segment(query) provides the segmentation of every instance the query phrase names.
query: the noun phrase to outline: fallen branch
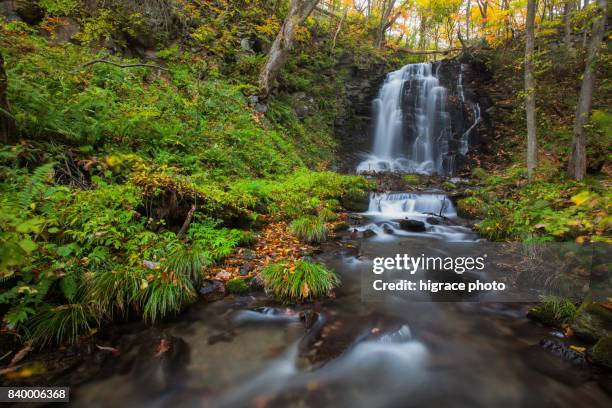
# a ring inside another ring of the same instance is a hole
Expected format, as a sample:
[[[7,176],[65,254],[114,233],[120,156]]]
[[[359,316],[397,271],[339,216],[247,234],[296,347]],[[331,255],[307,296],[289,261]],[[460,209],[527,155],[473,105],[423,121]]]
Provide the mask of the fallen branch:
[[[410,54],[418,55],[437,54],[441,54],[446,55],[452,52],[461,51],[464,49],[460,48],[453,48],[445,50],[414,50],[402,48],[401,48],[397,51],[404,52]]]
[[[93,65],[97,63],[104,63],[112,65],[118,67],[122,68],[139,67],[143,67],[157,69],[165,71],[168,71],[168,69],[157,65],[149,64],[138,63],[134,64],[120,64],[109,60],[103,59],[98,59],[87,62],[76,68],[73,72],[74,72],[87,67]]]
[[[184,236],[188,229],[191,223],[194,214],[196,210],[196,206],[197,205],[193,204],[192,205],[182,226],[180,230],[177,235],[177,238],[181,238]]]

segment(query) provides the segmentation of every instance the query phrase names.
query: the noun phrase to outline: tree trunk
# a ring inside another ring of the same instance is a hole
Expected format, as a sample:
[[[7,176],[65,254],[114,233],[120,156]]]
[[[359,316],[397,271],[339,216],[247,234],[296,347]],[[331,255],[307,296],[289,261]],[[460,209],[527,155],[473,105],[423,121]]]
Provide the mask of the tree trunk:
[[[606,30],[607,0],[598,0],[597,5],[599,9],[599,18],[593,25],[591,39],[587,56],[585,69],[576,111],[576,115],[574,123],[571,153],[568,168],[568,176],[575,179],[580,180],[584,179],[586,172],[586,140],[584,128],[589,119],[595,78],[595,72],[594,67],[599,49]]]
[[[471,0],[467,0],[466,17],[466,42],[469,42],[470,38],[470,31],[471,11]]]
[[[8,144],[13,142],[16,134],[16,129],[13,115],[11,113],[10,105],[8,99],[7,92],[8,84],[8,80],[6,72],[4,68],[4,61],[3,56],[0,52],[0,127],[0,141],[4,144]]]
[[[566,0],[564,7],[564,39],[566,47],[569,50],[571,47],[571,35],[572,31],[571,16],[574,4],[574,0]]]
[[[533,177],[534,171],[537,165],[537,148],[535,106],[535,82],[533,70],[533,61],[535,37],[534,30],[534,26],[537,0],[528,0],[526,23],[525,63],[524,75],[526,96],[525,99],[526,115],[527,131],[527,166],[529,180]]]
[[[342,25],[347,16],[348,11],[348,7],[345,7],[344,10],[342,17],[340,19],[337,27],[332,40],[331,47],[332,51],[334,49],[336,44],[337,38],[341,30]]]
[[[395,5],[396,0],[383,0],[381,3],[381,15],[379,24],[377,28],[376,44],[375,44],[377,48],[381,48],[384,44],[385,37],[386,31],[390,26],[389,21],[392,12]]]
[[[313,10],[320,0],[291,0],[288,13],[270,49],[265,66],[261,70],[259,77],[260,96],[264,98],[268,96],[278,75],[292,48],[296,30],[303,23]]]

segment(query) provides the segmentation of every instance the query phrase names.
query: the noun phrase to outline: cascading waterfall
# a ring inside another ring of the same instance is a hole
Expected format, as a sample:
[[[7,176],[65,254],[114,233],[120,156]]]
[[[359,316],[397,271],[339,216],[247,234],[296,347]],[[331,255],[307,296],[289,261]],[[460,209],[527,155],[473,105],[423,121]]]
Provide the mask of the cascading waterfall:
[[[441,86],[437,77],[432,74],[432,63],[408,64],[397,71],[391,72],[387,77],[374,103],[377,111],[373,153],[356,167],[358,172],[375,171],[390,171],[413,172],[426,174],[451,172],[444,159],[448,152],[448,141],[451,137],[450,114],[446,111],[447,89]],[[402,145],[404,134],[407,130],[413,136],[409,147],[406,152]],[[405,101],[411,101],[410,114],[407,118],[403,107]]]
[[[466,155],[469,149],[469,138],[472,132],[476,126],[480,123],[481,119],[481,114],[480,107],[478,103],[474,103],[472,106],[474,117],[474,121],[472,125],[462,134],[460,141],[459,151],[462,155]],[[465,68],[465,64],[460,64],[460,71],[459,71],[457,88],[461,102],[465,104],[465,98],[463,82],[463,75]]]

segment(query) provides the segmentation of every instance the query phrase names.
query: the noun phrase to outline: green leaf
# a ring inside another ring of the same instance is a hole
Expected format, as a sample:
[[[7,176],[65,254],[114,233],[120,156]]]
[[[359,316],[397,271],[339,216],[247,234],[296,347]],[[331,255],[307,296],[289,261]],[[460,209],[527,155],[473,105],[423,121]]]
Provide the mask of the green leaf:
[[[30,253],[37,249],[38,245],[33,241],[29,238],[25,238],[20,241],[19,242],[18,244],[25,252]]]

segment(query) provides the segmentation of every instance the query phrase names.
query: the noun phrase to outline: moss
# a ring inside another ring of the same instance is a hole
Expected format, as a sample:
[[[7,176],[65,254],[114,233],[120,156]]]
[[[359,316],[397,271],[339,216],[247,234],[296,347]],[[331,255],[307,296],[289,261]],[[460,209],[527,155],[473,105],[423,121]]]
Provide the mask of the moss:
[[[576,306],[570,301],[552,297],[546,299],[541,303],[530,309],[527,316],[544,324],[550,326],[559,326],[570,323],[575,319],[577,312]]]
[[[595,345],[592,350],[591,355],[594,363],[602,365],[612,369],[612,337],[606,337],[599,340]]]
[[[229,293],[240,295],[243,295],[249,292],[249,287],[245,280],[241,279],[233,279],[226,282],[226,289],[227,289]]]
[[[612,336],[612,318],[610,318],[610,312],[597,303],[588,303],[581,307],[577,316],[571,327],[575,335],[585,341],[593,344],[602,338]]]
[[[341,201],[342,206],[349,211],[364,212],[368,210],[369,206],[369,193],[364,191],[349,191],[348,193],[342,196]]]

